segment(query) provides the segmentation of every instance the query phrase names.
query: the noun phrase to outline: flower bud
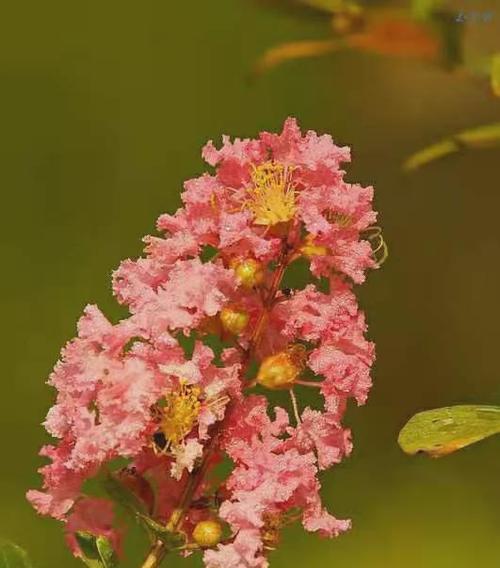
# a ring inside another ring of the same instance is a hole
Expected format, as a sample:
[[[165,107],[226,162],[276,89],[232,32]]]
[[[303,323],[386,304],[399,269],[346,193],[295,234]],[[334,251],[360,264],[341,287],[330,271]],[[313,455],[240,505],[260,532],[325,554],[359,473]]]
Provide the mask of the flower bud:
[[[235,260],[231,264],[239,281],[243,287],[250,289],[262,283],[264,279],[264,271],[262,263],[252,258],[247,258],[249,259]]]
[[[250,318],[249,314],[245,311],[236,307],[225,306],[220,313],[220,319],[225,330],[235,335],[241,334],[247,326]]]
[[[310,259],[315,256],[327,255],[330,252],[327,246],[319,245],[315,244],[314,238],[310,233],[305,238],[303,243],[299,250],[303,256]]]
[[[207,548],[212,547],[218,544],[222,537],[222,528],[221,523],[215,520],[205,520],[197,523],[192,534],[193,539],[200,547]]]
[[[303,363],[301,358],[297,356],[297,351],[293,347],[289,349],[267,357],[261,363],[257,377],[257,382],[263,386],[272,390],[278,390],[291,388],[303,368]]]

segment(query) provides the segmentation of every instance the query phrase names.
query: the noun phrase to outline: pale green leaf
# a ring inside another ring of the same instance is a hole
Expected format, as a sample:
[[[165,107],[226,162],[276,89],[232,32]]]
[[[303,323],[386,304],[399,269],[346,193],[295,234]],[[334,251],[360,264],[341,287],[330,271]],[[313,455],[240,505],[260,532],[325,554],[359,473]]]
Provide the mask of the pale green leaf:
[[[15,544],[8,541],[0,541],[0,568],[33,568],[27,554],[24,550]]]
[[[464,150],[471,149],[492,147],[500,144],[500,123],[495,123],[464,131],[445,139],[425,148],[414,154],[404,162],[403,168],[408,171],[415,170],[436,160],[451,154]]]
[[[398,442],[404,453],[413,454],[420,452],[428,453],[431,457],[441,457],[500,432],[500,406],[461,405],[425,411],[417,414],[411,418],[401,431],[398,438]]]
[[[491,83],[492,89],[494,93],[497,97],[500,97],[500,53],[498,53],[493,56],[492,60],[491,69]]]
[[[115,553],[109,540],[102,536],[97,536],[85,531],[80,531],[74,534],[82,554],[81,560],[90,568],[115,568],[118,564]]]
[[[82,554],[81,559],[89,568],[103,568],[97,548],[95,535],[82,531],[75,532],[75,537]]]
[[[100,536],[96,538],[96,547],[98,551],[100,559],[102,563],[104,568],[116,568],[118,562],[116,554],[109,540],[104,537]]]

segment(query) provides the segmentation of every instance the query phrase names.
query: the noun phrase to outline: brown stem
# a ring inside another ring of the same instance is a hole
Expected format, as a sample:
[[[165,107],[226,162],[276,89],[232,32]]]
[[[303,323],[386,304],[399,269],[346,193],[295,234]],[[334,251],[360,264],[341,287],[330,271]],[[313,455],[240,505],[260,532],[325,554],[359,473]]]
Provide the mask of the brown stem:
[[[273,304],[285,271],[290,259],[287,253],[287,246],[284,242],[283,250],[277,267],[274,273],[268,293],[263,303],[263,308],[255,326],[254,330],[250,339],[250,344],[247,351],[247,361],[249,360],[253,352],[258,346],[262,332],[268,316],[269,310]]]

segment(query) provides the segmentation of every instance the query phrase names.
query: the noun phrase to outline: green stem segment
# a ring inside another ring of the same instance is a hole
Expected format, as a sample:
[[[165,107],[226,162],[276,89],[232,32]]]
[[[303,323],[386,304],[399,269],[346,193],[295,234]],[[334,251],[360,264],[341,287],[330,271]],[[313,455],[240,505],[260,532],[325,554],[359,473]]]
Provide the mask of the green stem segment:
[[[162,541],[158,540],[153,546],[150,551],[144,562],[141,566],[141,568],[155,568],[159,567],[167,551],[165,546]]]

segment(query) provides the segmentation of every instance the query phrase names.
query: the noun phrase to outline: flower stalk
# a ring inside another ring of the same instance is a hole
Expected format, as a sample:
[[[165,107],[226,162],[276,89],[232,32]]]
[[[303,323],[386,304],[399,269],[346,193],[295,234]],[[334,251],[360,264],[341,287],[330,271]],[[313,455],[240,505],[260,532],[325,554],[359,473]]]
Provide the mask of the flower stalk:
[[[282,526],[300,520],[304,528],[330,538],[350,528],[349,521],[337,519],[322,506],[318,474],[346,457],[351,449],[349,432],[341,425],[348,398],[364,403],[368,393],[375,346],[365,339],[366,323],[353,291],[353,283],[362,283],[367,269],[379,266],[385,248],[372,206],[373,188],[344,182],[341,163],[349,160],[349,150],[311,131],[303,135],[294,119],[288,119],[281,134],[262,133],[257,140],[224,140],[222,150],[208,142],[202,156],[216,171],[185,182],[184,206],[173,215],[162,215],[156,224],[163,237],[147,236],[144,258],[124,261],[114,274],[114,293],[119,302],[130,308],[130,317],[111,324],[96,306],[88,306],[78,325],[78,336],[65,347],[49,382],[59,393],[44,425],[57,442],[41,451],[51,462],[41,469],[45,481],[41,491],[30,491],[28,497],[38,512],[64,521],[68,543],[75,555],[84,558],[82,533],[93,537],[106,554],[119,550],[123,533],[114,521],[113,494],[107,499],[82,494],[85,481],[104,468],[117,475],[131,495],[132,509],[155,538],[140,568],[157,568],[170,553],[201,552],[206,568],[228,568],[235,565],[265,568],[268,551],[278,547]],[[314,279],[303,290],[280,289],[287,266],[299,257],[305,258]],[[324,404],[317,411],[300,404],[303,388],[313,386]],[[267,393],[279,389],[290,390],[286,408],[274,407]],[[217,481],[215,465],[224,459],[233,465],[228,477]],[[320,278],[329,283],[327,291],[315,285]],[[127,466],[117,473],[115,463],[125,460]],[[187,350],[182,335],[195,339]],[[252,364],[258,369],[254,378],[247,379]],[[322,380],[307,380],[308,371]]]

